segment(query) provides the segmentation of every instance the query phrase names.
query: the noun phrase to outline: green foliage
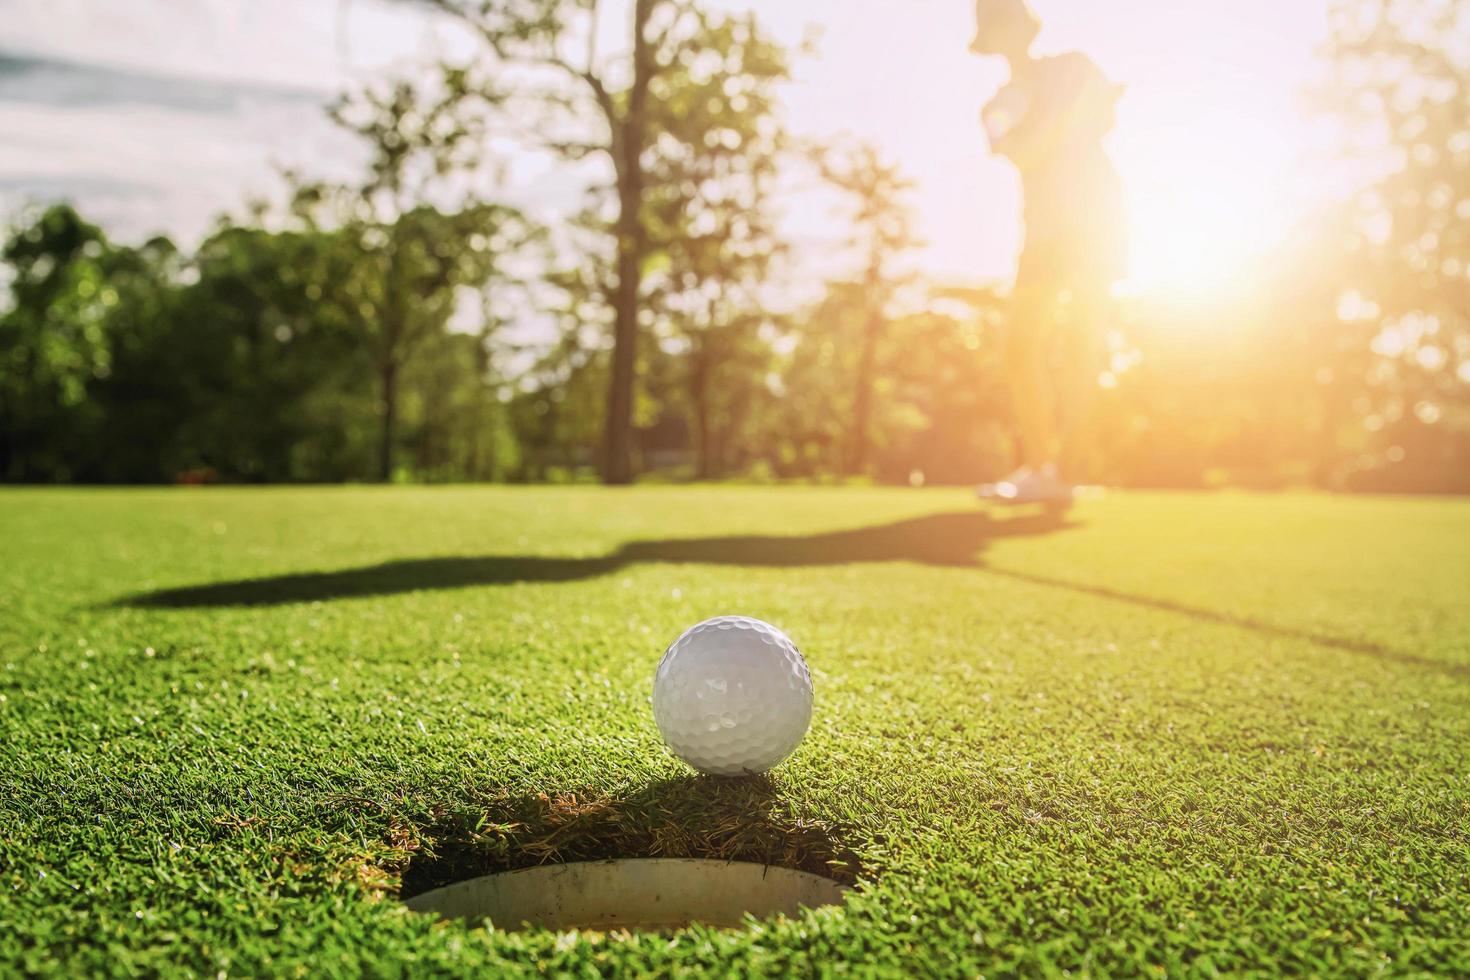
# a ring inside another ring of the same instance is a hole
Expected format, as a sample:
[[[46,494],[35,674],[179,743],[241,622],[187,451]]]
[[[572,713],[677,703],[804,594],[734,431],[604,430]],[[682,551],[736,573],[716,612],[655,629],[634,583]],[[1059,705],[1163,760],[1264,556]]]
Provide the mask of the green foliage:
[[[201,246],[194,270],[198,278],[180,292],[178,334],[166,355],[179,361],[153,368],[162,375],[173,368],[194,387],[185,417],[182,468],[205,467],[234,479],[273,481],[345,478],[369,472],[368,434],[360,421],[373,407],[364,387],[371,366],[353,324],[350,299],[344,290],[356,258],[341,233],[306,231],[271,232],[253,228],[224,227]]]
[[[88,402],[91,391],[112,372],[107,321],[123,299],[112,280],[114,273],[124,278],[136,269],[140,257],[129,250],[112,248],[99,228],[86,222],[69,206],[56,206],[37,216],[33,223],[12,235],[0,250],[0,257],[10,268],[11,303],[0,317],[0,478],[15,480],[43,478],[52,473],[65,480],[76,473],[75,461],[98,421],[98,407]]]
[[[386,481],[395,475],[404,373],[421,359],[434,356],[423,348],[444,345],[451,320],[466,292],[477,292],[488,303],[490,291],[506,285],[505,260],[537,239],[541,233],[513,208],[471,199],[448,211],[433,202],[444,193],[447,179],[476,165],[485,135],[478,114],[468,111],[464,75],[446,71],[446,97],[434,98],[401,81],[384,89],[370,88],[333,109],[335,120],[366,143],[371,156],[368,171],[361,180],[333,185],[317,183],[298,187],[291,212],[309,228],[332,228],[351,251],[340,284],[345,308],[369,354],[378,392],[380,423],[377,476]],[[445,469],[449,439],[435,439],[424,445],[434,428],[443,428],[447,376],[441,375],[418,404],[439,420],[420,431],[419,471],[427,475],[465,472]],[[486,364],[471,360],[483,384]],[[494,315],[485,317],[484,331],[494,331]],[[478,447],[467,452],[478,459]]]
[[[785,50],[765,35],[751,16],[715,18],[696,12],[698,25],[671,54],[671,67],[655,80],[652,122],[659,151],[649,171],[650,187],[644,209],[664,263],[650,279],[650,301],[662,354],[671,362],[663,379],[670,384],[659,392],[682,417],[686,444],[692,444],[697,478],[712,479],[751,462],[760,455],[757,408],[770,395],[765,385],[775,363],[770,341],[779,331],[779,318],[768,312],[770,273],[785,251],[771,199],[788,140],[779,118],[775,89],[789,77]]]
[[[136,250],[112,246],[65,208],[52,209],[16,231],[8,245],[17,257],[13,308],[0,321],[4,345],[3,473],[13,480],[169,481],[173,480],[328,481],[371,478],[380,467],[381,382],[385,368],[402,372],[405,429],[394,442],[414,457],[414,471],[427,480],[499,472],[490,451],[507,440],[485,411],[492,381],[482,337],[449,331],[462,290],[484,290],[499,274],[498,260],[531,235],[517,214],[495,206],[471,206],[450,214],[420,206],[386,225],[351,223],[329,228],[309,224],[280,232],[226,224],[189,257],[160,241]]]

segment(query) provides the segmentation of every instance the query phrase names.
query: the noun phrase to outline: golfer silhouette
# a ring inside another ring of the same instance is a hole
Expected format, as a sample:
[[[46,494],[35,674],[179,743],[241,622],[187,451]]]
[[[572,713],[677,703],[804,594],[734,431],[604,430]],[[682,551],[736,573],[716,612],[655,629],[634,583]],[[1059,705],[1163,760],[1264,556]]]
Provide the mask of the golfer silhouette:
[[[1074,52],[1039,58],[1030,53],[1041,24],[1024,0],[977,0],[978,31],[970,50],[981,55],[1002,57],[1008,62],[1012,77],[981,113],[992,151],[1010,161],[1020,173],[1024,197],[1025,240],[1011,302],[1005,353],[1019,438],[1019,468],[1001,482],[980,488],[981,497],[1018,503],[1064,503],[1072,498],[1071,481],[1089,477],[1097,443],[1089,420],[1099,372],[1102,335],[1114,284],[1124,273],[1122,185],[1102,143],[1113,126],[1121,88],[1110,83],[1087,56]]]

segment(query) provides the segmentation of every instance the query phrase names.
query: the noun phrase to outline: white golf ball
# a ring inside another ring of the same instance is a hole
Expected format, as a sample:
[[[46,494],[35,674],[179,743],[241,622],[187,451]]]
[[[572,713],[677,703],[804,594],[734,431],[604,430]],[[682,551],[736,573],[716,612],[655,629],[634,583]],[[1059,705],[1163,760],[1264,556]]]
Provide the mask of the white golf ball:
[[[792,753],[808,730],[812,713],[813,687],[806,663],[794,643],[778,628],[749,617],[729,616],[707,620],[688,629],[668,647],[657,668],[653,699],[655,719],[663,738],[675,754],[695,768],[714,775],[735,776],[768,771]]]

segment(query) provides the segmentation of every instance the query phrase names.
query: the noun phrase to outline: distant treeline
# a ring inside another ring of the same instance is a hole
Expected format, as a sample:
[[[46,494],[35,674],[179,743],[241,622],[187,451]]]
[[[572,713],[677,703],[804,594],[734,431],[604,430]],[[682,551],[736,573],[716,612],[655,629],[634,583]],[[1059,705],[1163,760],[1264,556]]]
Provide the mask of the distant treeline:
[[[713,14],[692,0],[638,0],[629,52],[614,66],[563,61],[589,26],[585,4],[541,0],[494,10],[466,2],[459,14],[486,42],[473,64],[441,66],[434,84],[387,84],[345,99],[332,113],[372,151],[361,179],[334,184],[294,182],[289,200],[225,220],[192,251],[163,239],[120,245],[66,204],[19,215],[0,249],[0,479],[9,482],[537,481],[653,477],[969,483],[1006,472],[1013,451],[1002,357],[1007,301],[987,288],[944,288],[901,273],[911,248],[905,179],[867,146],[802,144],[782,129],[778,98],[791,56],[750,17]],[[1204,310],[1139,298],[1121,300],[1100,361],[1096,479],[1134,486],[1297,485],[1416,491],[1470,491],[1470,69],[1451,49],[1457,7],[1423,0],[1341,2],[1330,51],[1339,75],[1324,91],[1321,110],[1378,139],[1343,149],[1381,162],[1358,196],[1308,222],[1231,297]],[[823,298],[796,312],[771,311],[772,283],[800,279],[803,256],[782,238],[773,184],[801,166],[845,203],[851,275],[826,283]],[[492,134],[530,142],[575,166],[600,159],[605,173],[576,219],[551,230],[471,187],[488,168]]]

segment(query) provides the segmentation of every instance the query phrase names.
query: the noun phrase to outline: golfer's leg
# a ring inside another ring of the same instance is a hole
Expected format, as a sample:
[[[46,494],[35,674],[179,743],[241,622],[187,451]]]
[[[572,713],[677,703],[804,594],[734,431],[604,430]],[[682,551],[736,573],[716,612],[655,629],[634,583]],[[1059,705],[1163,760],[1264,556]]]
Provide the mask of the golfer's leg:
[[[1104,367],[1105,339],[1111,305],[1110,289],[1102,283],[1094,283],[1074,291],[1067,319],[1065,358],[1057,373],[1059,432],[1061,443],[1061,461],[1063,477],[1074,483],[1097,482],[1100,478],[1100,428],[1097,423],[1097,402],[1100,374]]]
[[[1052,301],[1044,290],[1028,284],[1019,284],[1013,299],[1011,323],[1006,348],[1006,359],[1018,431],[1020,464],[1035,471],[1053,460],[1054,431],[1052,386],[1048,374],[1048,355],[1051,326]]]

